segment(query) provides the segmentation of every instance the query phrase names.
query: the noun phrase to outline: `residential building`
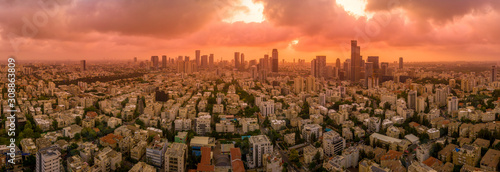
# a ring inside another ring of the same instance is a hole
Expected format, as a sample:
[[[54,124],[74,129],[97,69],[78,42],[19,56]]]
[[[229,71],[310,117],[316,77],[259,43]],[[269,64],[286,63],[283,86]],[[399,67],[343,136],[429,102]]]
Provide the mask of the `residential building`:
[[[203,115],[205,116],[200,116],[197,118],[196,119],[196,133],[199,135],[204,135],[211,132],[211,125],[210,127],[211,121],[211,116],[207,115]]]
[[[291,146],[295,145],[295,133],[288,133],[290,134],[285,134],[284,137],[285,144],[286,143]]]
[[[186,168],[187,150],[187,145],[183,143],[178,143],[174,142],[169,144],[167,150],[165,151],[164,158],[164,167],[166,172],[184,172]]]
[[[249,168],[262,167],[263,163],[263,158],[264,154],[268,153],[269,154],[273,152],[273,147],[269,138],[265,135],[259,135],[255,136],[251,136],[249,140],[251,150],[247,157]]]
[[[130,172],[156,172],[157,170],[153,166],[149,165],[144,162],[139,162],[133,166],[129,171]]]
[[[467,165],[474,166],[478,163],[480,158],[481,158],[481,149],[478,147],[466,144],[464,144],[461,148],[457,148],[454,152],[453,150],[453,164],[458,165]]]
[[[333,131],[329,131],[323,134],[323,149],[325,153],[326,156],[332,157],[333,155],[340,154],[345,147],[346,146],[345,139],[340,136],[340,134],[332,130]]]
[[[264,159],[263,164],[263,166],[266,172],[274,172],[278,171],[278,172],[283,170],[283,163],[282,158],[279,152],[277,151],[275,151],[271,153],[265,153],[263,159]]]
[[[480,166],[482,170],[483,169],[489,171],[497,171],[499,170],[498,167],[500,156],[500,151],[498,150],[493,149],[489,149],[486,153],[482,158],[480,162]]]
[[[302,127],[302,136],[306,141],[311,142],[314,140],[316,140],[322,136],[322,128],[320,125],[316,124],[307,124]]]
[[[320,155],[320,159],[323,159],[323,149],[321,148],[315,148],[314,146],[310,145],[309,145],[303,148],[304,163],[305,162],[307,164],[312,163],[316,154],[319,153]]]
[[[36,167],[35,171],[38,172],[58,172],[62,170],[62,167],[61,162],[62,164],[61,154],[57,148],[53,146],[39,150],[36,154]]]
[[[430,157],[430,154],[431,144],[422,144],[424,145],[419,145],[416,150],[416,157],[419,162],[422,162],[426,160]]]
[[[158,136],[156,136],[151,143],[146,149],[146,162],[156,167],[162,167],[163,163],[164,155],[167,148],[168,141],[166,139],[162,139]]]

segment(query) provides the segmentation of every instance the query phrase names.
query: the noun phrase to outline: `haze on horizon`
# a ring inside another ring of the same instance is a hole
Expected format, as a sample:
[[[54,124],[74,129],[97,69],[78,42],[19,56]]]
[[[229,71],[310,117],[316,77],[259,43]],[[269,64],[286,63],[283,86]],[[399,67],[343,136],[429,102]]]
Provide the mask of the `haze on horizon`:
[[[395,61],[400,57],[404,57],[406,61],[491,61],[499,59],[500,48],[500,1],[488,0],[461,1],[451,0],[314,0],[184,0],[150,1],[47,0],[40,3],[36,2],[16,0],[0,0],[0,56],[6,58],[12,54],[22,60],[74,60],[85,59],[89,60],[112,59],[128,60],[137,57],[142,60],[148,59],[153,55],[166,55],[170,57],[176,57],[180,55],[194,56],[194,51],[198,49],[204,54],[214,53],[217,60],[221,59],[230,60],[235,51],[245,53],[246,59],[257,59],[277,48],[281,59],[288,61],[295,59],[304,59],[308,62],[317,55],[326,55],[329,63],[340,57],[342,61],[350,57],[349,40],[359,40],[362,57],[379,56],[384,61]]]

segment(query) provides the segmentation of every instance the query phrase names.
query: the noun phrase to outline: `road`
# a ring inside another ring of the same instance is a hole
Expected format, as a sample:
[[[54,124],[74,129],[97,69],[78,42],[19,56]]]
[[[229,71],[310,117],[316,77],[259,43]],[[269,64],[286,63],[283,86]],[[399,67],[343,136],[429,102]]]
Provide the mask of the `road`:
[[[276,145],[275,148],[276,150],[276,146],[277,147],[280,154],[283,160],[288,164],[287,171],[292,171],[291,167],[292,169],[293,167],[293,171],[298,172],[302,171],[298,169],[289,161],[288,156],[285,152],[284,154],[283,151],[280,146]]]

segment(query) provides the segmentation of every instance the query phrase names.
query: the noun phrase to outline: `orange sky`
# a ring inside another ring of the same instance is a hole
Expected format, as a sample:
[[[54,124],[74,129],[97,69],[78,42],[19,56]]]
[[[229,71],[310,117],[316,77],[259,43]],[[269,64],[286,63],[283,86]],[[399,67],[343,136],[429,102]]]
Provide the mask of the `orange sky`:
[[[22,60],[107,60],[130,60],[135,56],[145,60],[154,55],[166,55],[173,58],[182,55],[194,56],[195,49],[200,49],[203,54],[214,53],[216,58],[231,59],[235,51],[245,53],[246,60],[260,58],[274,48],[278,48],[280,58],[289,61],[300,58],[309,61],[317,55],[327,55],[327,62],[334,62],[336,58],[344,60],[350,56],[349,44],[351,39],[357,39],[361,47],[362,57],[379,55],[382,61],[394,62],[399,57],[404,57],[406,61],[435,61],[500,60],[500,1],[495,0],[329,0],[158,0],[101,1],[97,0],[47,0],[42,3],[17,0],[0,0],[0,56],[5,57],[13,55]]]

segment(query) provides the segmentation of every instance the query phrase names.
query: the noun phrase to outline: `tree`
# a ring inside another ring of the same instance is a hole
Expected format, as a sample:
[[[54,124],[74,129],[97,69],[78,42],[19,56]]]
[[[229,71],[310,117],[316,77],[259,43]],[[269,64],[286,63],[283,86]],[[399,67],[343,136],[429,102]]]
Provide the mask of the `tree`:
[[[320,163],[321,159],[321,155],[319,151],[315,154],[315,155],[313,159],[313,161],[317,163],[318,165]]]
[[[297,150],[293,149],[292,149],[290,153],[290,161],[296,163],[300,162],[299,161],[299,155]]]
[[[142,128],[146,127],[145,126],[144,122],[142,120],[138,119],[136,119],[135,123],[137,124]]]
[[[75,118],[76,124],[81,125],[81,123],[82,119],[78,116]]]
[[[55,120],[53,120],[52,125],[53,129],[56,130],[58,129],[58,122]]]

